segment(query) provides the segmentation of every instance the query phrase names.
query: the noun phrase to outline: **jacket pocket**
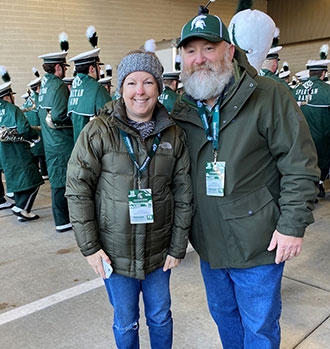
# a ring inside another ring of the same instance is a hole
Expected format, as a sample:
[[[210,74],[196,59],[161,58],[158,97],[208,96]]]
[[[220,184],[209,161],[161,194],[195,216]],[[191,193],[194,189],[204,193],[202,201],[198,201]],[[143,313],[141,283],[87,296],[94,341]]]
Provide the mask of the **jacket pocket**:
[[[255,257],[267,251],[268,246],[280,215],[280,211],[277,205],[267,187],[262,187],[252,192],[248,193],[244,196],[238,199],[224,203],[219,206],[222,217],[224,221],[223,228],[229,231],[224,233],[229,244],[229,250],[234,252],[232,258],[237,259],[243,258],[244,262],[249,261]],[[236,255],[235,251],[240,251],[240,256]]]

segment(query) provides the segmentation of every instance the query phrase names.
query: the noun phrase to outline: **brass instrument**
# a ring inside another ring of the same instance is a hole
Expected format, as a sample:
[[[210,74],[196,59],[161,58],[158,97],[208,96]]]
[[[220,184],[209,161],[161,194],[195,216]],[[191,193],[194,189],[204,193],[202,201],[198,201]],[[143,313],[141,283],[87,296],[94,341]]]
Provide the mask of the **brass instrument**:
[[[36,144],[32,141],[24,139],[24,137],[17,132],[17,127],[8,127],[3,125],[1,126],[0,127],[0,142],[4,142],[21,143],[27,143],[32,147]]]
[[[71,125],[58,125],[53,122],[51,115],[51,111],[50,109],[47,113],[46,117],[45,119],[48,126],[53,129],[60,129],[69,128],[73,128],[73,126]]]

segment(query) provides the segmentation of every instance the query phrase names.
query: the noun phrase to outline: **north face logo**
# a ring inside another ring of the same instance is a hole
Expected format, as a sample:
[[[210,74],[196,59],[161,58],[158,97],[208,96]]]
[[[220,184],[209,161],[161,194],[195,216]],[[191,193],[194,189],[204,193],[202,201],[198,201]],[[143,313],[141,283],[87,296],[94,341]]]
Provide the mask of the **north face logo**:
[[[200,15],[195,18],[194,19],[191,24],[191,30],[199,28],[203,30],[206,26],[204,19],[207,18],[205,15]]]

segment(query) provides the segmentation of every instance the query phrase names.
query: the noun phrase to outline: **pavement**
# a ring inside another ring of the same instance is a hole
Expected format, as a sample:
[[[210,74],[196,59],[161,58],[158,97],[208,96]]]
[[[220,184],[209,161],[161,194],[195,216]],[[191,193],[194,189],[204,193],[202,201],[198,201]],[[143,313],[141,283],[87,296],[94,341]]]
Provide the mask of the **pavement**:
[[[66,348],[95,349],[116,348],[112,333],[112,322],[113,312],[108,300],[102,279],[95,274],[89,266],[77,247],[72,231],[56,233],[51,212],[50,190],[48,181],[40,188],[33,211],[39,215],[41,219],[30,222],[18,222],[16,217],[8,209],[0,211],[0,349],[49,349]],[[330,349],[330,190],[326,184],[326,197],[319,200],[314,211],[315,223],[308,227],[305,237],[303,252],[300,256],[286,263],[282,287],[283,309],[281,320],[282,336],[281,349]],[[195,251],[189,248],[187,255],[179,267],[173,270],[171,279],[172,307],[174,322],[174,338],[173,349],[222,349],[217,331],[207,309],[204,288],[200,274],[198,257]],[[140,335],[141,349],[150,349],[147,330],[141,303]]]

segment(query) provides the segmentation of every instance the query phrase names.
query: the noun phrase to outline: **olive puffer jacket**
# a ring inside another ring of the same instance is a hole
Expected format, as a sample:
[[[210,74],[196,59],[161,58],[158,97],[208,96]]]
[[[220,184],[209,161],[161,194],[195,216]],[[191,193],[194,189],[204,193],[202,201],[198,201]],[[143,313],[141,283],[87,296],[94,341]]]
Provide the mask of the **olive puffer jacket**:
[[[110,258],[115,273],[144,280],[145,275],[163,266],[168,254],[176,258],[184,258],[190,229],[192,191],[189,173],[190,166],[188,153],[183,132],[168,116],[165,107],[158,103],[154,112],[156,123],[155,129],[151,135],[144,140],[126,123],[126,114],[122,99],[115,102],[109,102],[97,118],[86,125],[78,139],[68,165],[66,195],[68,199],[70,215],[77,242],[84,256],[90,255],[102,248]],[[129,136],[138,162],[140,166],[146,158],[155,137],[160,131],[162,135],[159,146],[146,171],[142,172],[141,188],[151,188],[153,201],[154,223],[148,224],[130,224],[128,198],[128,190],[137,189],[136,169],[130,158],[119,130],[124,130]]]

